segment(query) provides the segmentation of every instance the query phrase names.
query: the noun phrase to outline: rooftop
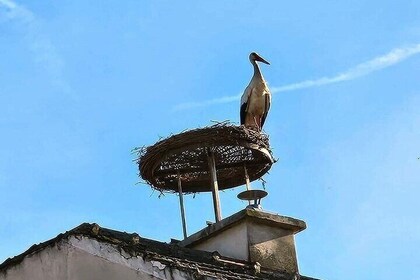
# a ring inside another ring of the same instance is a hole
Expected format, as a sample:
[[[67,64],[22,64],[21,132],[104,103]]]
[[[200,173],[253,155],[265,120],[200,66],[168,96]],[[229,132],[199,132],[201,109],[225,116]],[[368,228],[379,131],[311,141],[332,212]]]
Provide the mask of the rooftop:
[[[152,261],[157,261],[167,266],[183,271],[194,272],[194,275],[213,277],[219,279],[272,279],[287,280],[296,279],[294,275],[288,275],[282,272],[268,269],[261,267],[259,263],[254,263],[225,257],[216,252],[208,252],[181,247],[175,243],[170,244],[140,237],[137,233],[129,233],[103,228],[96,224],[83,223],[79,226],[42,243],[31,246],[28,250],[21,254],[7,260],[0,265],[0,273],[7,273],[7,270],[20,264],[26,258],[38,253],[50,246],[53,246],[62,241],[68,240],[72,237],[84,237],[109,244],[118,248],[119,252],[132,257],[140,257]],[[303,280],[313,280],[314,278],[299,276]]]

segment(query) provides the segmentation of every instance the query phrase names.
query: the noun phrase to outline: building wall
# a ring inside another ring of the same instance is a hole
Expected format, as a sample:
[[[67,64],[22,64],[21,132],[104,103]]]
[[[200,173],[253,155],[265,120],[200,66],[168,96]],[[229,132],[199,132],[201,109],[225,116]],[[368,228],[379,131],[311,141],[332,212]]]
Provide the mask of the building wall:
[[[195,279],[191,274],[165,265],[157,261],[149,260],[144,260],[140,257],[133,257],[125,253],[120,251],[112,245],[83,237],[78,238],[72,237],[67,241],[63,241],[58,243],[53,246],[45,248],[41,251],[25,257],[22,262],[10,268],[4,273],[0,273],[0,280],[99,280],[118,280],[122,279],[127,280],[152,280],[161,279],[174,280]],[[214,279],[205,277],[202,279]]]
[[[216,232],[207,239],[200,240],[198,244],[193,244],[191,248],[210,252],[217,251],[223,256],[254,262],[259,262],[261,266],[275,270],[283,271],[290,274],[294,274],[298,273],[297,258],[295,248],[294,235],[291,230],[278,227],[277,224],[267,224],[256,222],[253,220],[241,220],[228,229]]]
[[[257,261],[263,266],[277,270],[282,270],[292,274],[298,272],[298,266],[295,245],[294,236],[292,232],[281,228],[277,228],[267,225],[256,223],[250,223],[248,228],[249,240],[250,261],[254,262]]]
[[[67,279],[67,264],[68,262],[67,247],[62,248],[56,245],[55,246],[46,248],[40,252],[34,253],[25,257],[22,262],[10,268],[4,273],[0,273],[0,280],[19,280],[32,279],[36,280],[47,279]]]
[[[248,235],[247,230],[247,226],[245,222],[241,222],[232,227],[220,232],[208,239],[203,241],[196,245],[191,247],[195,249],[211,252],[216,251],[221,254],[220,255],[237,259],[245,260],[249,260]]]

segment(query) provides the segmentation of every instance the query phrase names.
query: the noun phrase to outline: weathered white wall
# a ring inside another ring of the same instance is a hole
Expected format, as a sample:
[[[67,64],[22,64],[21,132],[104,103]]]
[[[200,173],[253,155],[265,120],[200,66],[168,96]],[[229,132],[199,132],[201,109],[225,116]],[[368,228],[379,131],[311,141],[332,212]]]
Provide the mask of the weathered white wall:
[[[298,272],[297,258],[295,248],[294,235],[292,231],[280,228],[273,223],[275,225],[259,223],[252,220],[242,220],[231,227],[225,230],[217,232],[208,239],[203,240],[199,243],[191,246],[192,248],[210,252],[217,251],[223,256],[254,262],[259,262],[261,266],[277,270],[281,270],[291,274],[294,274]]]
[[[211,252],[217,251],[220,255],[237,259],[244,260],[248,260],[249,258],[248,239],[247,226],[244,220],[232,227],[220,232],[216,234],[210,238],[203,241],[196,245],[192,246],[193,249],[201,250]]]
[[[257,261],[264,267],[268,267],[274,269],[284,270],[292,274],[298,272],[298,267],[294,237],[292,231],[257,223],[250,223],[248,227],[250,260],[253,262]]]
[[[48,247],[41,251],[41,252],[26,256],[24,260],[19,264],[8,269],[6,274],[0,273],[0,280],[23,280],[32,279],[36,280],[41,279],[67,279],[67,246],[63,247],[53,246],[55,247]],[[44,276],[48,273],[48,277]]]
[[[186,273],[175,268],[169,267],[157,261],[145,261],[140,257],[132,257],[124,252],[120,253],[117,248],[109,244],[100,242],[84,237],[76,238],[72,237],[67,241],[63,241],[53,246],[45,248],[41,251],[28,256],[19,264],[10,268],[6,274],[0,274],[0,280],[105,280],[118,280],[122,279],[127,280],[151,280],[162,279],[173,280],[194,279],[190,273]],[[203,279],[213,279],[207,277]]]

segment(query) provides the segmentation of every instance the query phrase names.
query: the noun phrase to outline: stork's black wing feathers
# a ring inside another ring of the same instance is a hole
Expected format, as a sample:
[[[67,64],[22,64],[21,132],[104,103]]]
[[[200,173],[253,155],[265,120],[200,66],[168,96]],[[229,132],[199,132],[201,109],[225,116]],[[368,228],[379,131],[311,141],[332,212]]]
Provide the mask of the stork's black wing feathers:
[[[270,108],[271,103],[270,96],[271,95],[267,94],[265,96],[265,110],[261,120],[261,128],[262,128],[264,124]]]
[[[245,102],[241,105],[240,110],[240,121],[241,125],[244,125],[245,124],[246,114],[247,104],[249,103]]]

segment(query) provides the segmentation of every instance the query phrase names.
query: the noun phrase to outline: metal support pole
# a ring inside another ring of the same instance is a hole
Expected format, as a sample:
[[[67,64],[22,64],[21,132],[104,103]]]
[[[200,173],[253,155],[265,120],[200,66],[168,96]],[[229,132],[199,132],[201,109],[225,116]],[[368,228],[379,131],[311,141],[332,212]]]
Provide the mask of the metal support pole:
[[[219,194],[217,178],[215,162],[214,153],[210,151],[208,151],[208,161],[211,177],[212,186],[213,202],[215,214],[215,219],[218,223],[221,219],[220,201]]]
[[[249,191],[251,189],[249,177],[246,166],[246,164],[244,164],[244,171],[245,175],[246,187],[247,191]],[[251,205],[251,201],[248,200],[248,204]]]
[[[183,231],[184,239],[188,238],[187,237],[187,232],[185,215],[183,197],[182,185],[181,180],[180,174],[179,170],[177,174],[178,176],[178,189],[180,204],[181,215]]]
[[[245,163],[244,165],[244,169],[246,184],[246,189],[249,190],[251,189],[250,184],[249,176],[247,170]]]

